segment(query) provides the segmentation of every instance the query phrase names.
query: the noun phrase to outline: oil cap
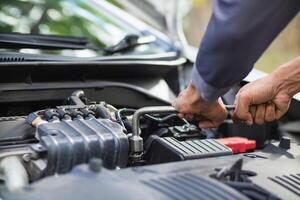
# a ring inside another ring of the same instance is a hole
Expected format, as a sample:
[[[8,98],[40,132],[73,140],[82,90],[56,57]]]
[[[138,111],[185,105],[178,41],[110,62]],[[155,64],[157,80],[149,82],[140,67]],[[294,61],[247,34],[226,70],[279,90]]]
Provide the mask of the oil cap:
[[[289,137],[283,136],[280,140],[279,147],[288,150],[286,149],[290,149],[290,144],[291,142]]]

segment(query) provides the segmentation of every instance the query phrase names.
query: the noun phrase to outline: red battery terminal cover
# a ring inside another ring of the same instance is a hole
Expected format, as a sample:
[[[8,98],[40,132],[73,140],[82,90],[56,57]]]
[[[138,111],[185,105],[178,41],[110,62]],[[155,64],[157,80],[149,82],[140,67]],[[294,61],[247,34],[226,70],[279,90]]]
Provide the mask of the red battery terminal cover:
[[[232,149],[233,154],[243,153],[257,149],[256,148],[256,141],[254,140],[250,140],[246,138],[242,137],[229,137],[227,138],[223,138],[217,139],[217,141],[228,147]]]

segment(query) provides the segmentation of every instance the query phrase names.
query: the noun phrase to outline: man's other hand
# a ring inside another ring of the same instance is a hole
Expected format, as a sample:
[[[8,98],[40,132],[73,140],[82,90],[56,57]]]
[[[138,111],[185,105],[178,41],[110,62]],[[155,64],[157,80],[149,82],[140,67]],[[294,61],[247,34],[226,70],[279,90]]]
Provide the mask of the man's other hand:
[[[186,89],[180,93],[176,100],[173,103],[173,105],[178,112],[180,113],[179,116],[187,118],[189,120],[195,120],[199,121],[199,128],[213,128],[219,126],[226,118],[228,113],[220,97],[217,101],[209,102],[205,101],[200,95],[194,85],[191,82]]]
[[[250,83],[241,88],[236,97],[235,104],[236,108],[233,114],[233,120],[236,122],[244,122],[249,125],[256,124],[262,124],[266,122],[270,122],[280,118],[287,112],[292,95],[288,92],[290,88],[283,86],[285,85],[282,81],[280,77],[280,73],[273,73],[273,74]]]

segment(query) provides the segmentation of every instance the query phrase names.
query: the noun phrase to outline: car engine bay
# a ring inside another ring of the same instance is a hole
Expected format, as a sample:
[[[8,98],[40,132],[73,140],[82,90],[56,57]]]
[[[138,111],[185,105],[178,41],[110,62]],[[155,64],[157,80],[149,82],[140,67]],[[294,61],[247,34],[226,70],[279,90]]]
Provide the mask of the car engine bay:
[[[1,118],[0,126],[1,130],[10,131],[18,130],[8,135],[3,135],[1,139],[2,153],[5,157],[11,157],[15,158],[16,166],[21,166],[21,160],[25,163],[25,169],[27,175],[20,175],[20,177],[28,177],[29,179],[23,182],[32,182],[46,176],[67,173],[74,167],[79,164],[86,163],[93,158],[98,158],[102,160],[104,167],[111,169],[184,160],[200,158],[203,157],[232,154],[231,150],[213,139],[206,139],[205,133],[196,126],[190,123],[186,120],[178,117],[174,108],[170,106],[160,106],[144,107],[140,109],[124,108],[117,109],[112,105],[102,102],[89,102],[81,89],[72,93],[68,99],[69,105],[64,105],[37,111],[23,117],[5,117]],[[23,158],[19,161],[17,157]],[[204,149],[206,145],[209,149]],[[2,161],[5,163],[7,158]],[[6,177],[10,178],[9,173]]]
[[[299,48],[290,44],[293,37],[281,39],[274,52],[268,49],[262,62],[254,63],[275,36],[296,13],[296,9],[272,13],[267,9],[260,17],[254,16],[244,31],[241,23],[230,23],[235,14],[221,11],[221,7],[235,10],[239,7],[237,1],[226,1],[214,2],[212,20],[208,32],[204,33],[211,11],[206,8],[212,3],[205,1],[112,0],[101,1],[93,0],[66,0],[56,1],[34,0],[6,1],[1,0],[0,5],[0,162],[0,200],[200,200],[300,200],[300,93],[296,94],[288,104],[286,94],[280,94],[286,106],[283,110],[271,101],[253,107],[254,98],[249,103],[252,116],[262,114],[270,105],[277,110],[272,118],[260,122],[253,117],[255,123],[249,126],[244,122],[236,122],[232,119],[237,95],[245,85],[269,75],[259,69],[269,71],[286,59],[296,56]],[[228,116],[218,128],[199,129],[199,119],[185,119],[171,106],[171,102],[196,78],[200,76],[199,83],[206,82],[205,89],[209,92],[217,88],[215,95],[220,96],[228,112]],[[289,103],[289,109],[282,118],[275,120],[276,112],[286,110]],[[250,28],[259,28],[261,23],[264,28],[256,38],[251,36],[256,33]],[[219,33],[215,22],[222,27],[226,24],[233,25],[224,28],[225,33]],[[253,45],[242,37],[243,33],[255,39]],[[272,6],[287,8],[290,3],[278,2]],[[273,26],[262,23],[263,18],[269,18]],[[294,37],[298,35],[293,32],[298,24],[287,31]],[[273,20],[274,16],[283,16],[279,23]],[[249,55],[237,50],[248,49]],[[256,93],[261,92],[261,88],[253,87]],[[203,55],[207,60],[199,58],[196,54]],[[196,47],[202,39],[200,51]],[[284,87],[276,81],[275,87]],[[218,41],[215,36],[223,36]],[[201,74],[198,69],[203,64]],[[224,40],[228,35],[230,40]],[[252,8],[257,2],[253,1]],[[255,66],[250,72],[251,65]],[[247,20],[241,15],[242,20]]]
[[[178,117],[173,107],[169,106],[150,106],[139,108],[116,107],[108,102],[89,100],[83,90],[76,90],[68,98],[65,105],[59,105],[32,112],[25,116],[8,116],[0,118],[0,163],[2,186],[1,195],[13,199],[22,199],[27,196],[31,200],[39,197],[34,192],[47,193],[48,189],[60,185],[66,189],[57,193],[57,199],[75,190],[81,190],[76,185],[80,185],[81,179],[75,180],[64,186],[65,180],[71,177],[75,179],[85,177],[86,188],[94,188],[95,200],[100,191],[89,184],[97,184],[109,190],[116,187],[112,182],[109,186],[111,174],[120,182],[134,185],[149,195],[149,199],[214,199],[224,197],[228,199],[279,199],[283,197],[300,198],[298,185],[300,180],[299,167],[300,152],[299,145],[292,143],[289,138],[282,137],[279,143],[269,142],[261,145],[259,141],[249,140],[245,138],[220,135],[220,131],[230,132],[230,123],[225,123],[219,130],[202,130],[194,123]],[[137,194],[134,198],[128,192],[121,199],[139,199]],[[283,175],[277,171],[283,161],[285,167]],[[117,199],[115,192],[111,192],[107,199]],[[203,184],[214,189],[206,193]],[[264,184],[274,185],[278,190],[274,191]],[[195,194],[189,193],[190,187],[199,192]],[[152,194],[152,190],[160,191],[160,194]],[[99,177],[92,183],[92,177]],[[31,188],[29,193],[25,188]],[[217,197],[212,194],[217,191]],[[138,191],[132,191],[135,195]],[[239,130],[246,130],[245,127]]]

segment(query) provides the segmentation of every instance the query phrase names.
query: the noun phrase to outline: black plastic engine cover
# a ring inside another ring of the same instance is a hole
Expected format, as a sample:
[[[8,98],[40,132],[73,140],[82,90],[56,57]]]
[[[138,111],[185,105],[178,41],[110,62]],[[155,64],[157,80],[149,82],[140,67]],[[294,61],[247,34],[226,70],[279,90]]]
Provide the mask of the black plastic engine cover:
[[[35,130],[35,129],[26,122],[24,118],[13,117],[12,116],[10,120],[6,120],[0,121],[0,142],[2,146],[5,142],[7,142],[12,141],[10,142],[22,141],[30,139],[34,136]]]
[[[127,165],[128,151],[129,146],[127,137],[122,126],[108,119],[98,119],[93,118],[89,119],[79,119],[72,121],[63,121],[47,123],[39,125],[37,130],[37,134],[41,144],[47,151],[47,174],[50,175],[56,173],[64,173],[70,171],[75,165],[87,162],[90,159],[94,157],[102,159],[104,166],[108,168],[123,167]]]
[[[2,199],[9,200],[38,200],[42,199],[47,200],[59,199],[70,200],[80,200],[84,199],[95,200],[141,200],[183,200],[187,199],[194,200],[208,200],[225,199],[229,200],[256,199],[270,199],[300,200],[300,172],[299,168],[300,164],[300,148],[299,144],[291,144],[290,149],[282,149],[276,143],[269,144],[262,150],[258,150],[250,153],[190,160],[182,162],[177,162],[131,168],[127,168],[118,170],[108,170],[101,168],[97,171],[92,171],[90,165],[84,165],[76,167],[72,172],[65,175],[54,177],[49,177],[37,182],[18,192],[8,194]],[[230,167],[240,159],[243,159],[243,163],[242,170],[255,173],[247,178],[252,182],[242,182],[232,181],[244,191],[236,190],[237,187],[229,186],[225,181],[217,181],[210,176],[216,173],[218,169],[222,169]],[[270,198],[270,196],[264,196],[261,189],[255,191],[249,187],[244,189],[243,184],[255,184],[265,190],[269,191],[275,198]],[[256,195],[255,199],[247,196]]]

